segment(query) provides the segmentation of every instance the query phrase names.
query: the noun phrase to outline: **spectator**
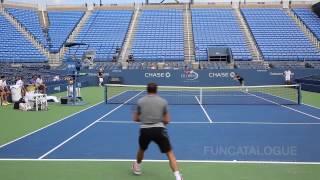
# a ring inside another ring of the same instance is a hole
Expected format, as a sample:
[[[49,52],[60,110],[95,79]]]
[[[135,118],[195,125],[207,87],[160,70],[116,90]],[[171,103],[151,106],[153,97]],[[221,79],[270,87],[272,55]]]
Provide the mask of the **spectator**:
[[[175,70],[179,70],[179,65],[177,64],[176,63],[173,69]]]
[[[30,84],[35,85],[36,84],[37,76],[35,75],[33,75],[31,81],[30,79]]]
[[[151,64],[150,67],[150,69],[154,70],[158,68],[157,67],[155,64]]]
[[[53,81],[59,81],[60,79],[59,75],[57,75],[53,77]]]
[[[26,90],[24,86],[23,78],[21,76],[17,76],[16,79],[16,85],[21,88],[21,93],[22,97],[24,97]]]
[[[2,105],[9,105],[10,103],[8,101],[8,97],[10,94],[10,92],[7,86],[6,80],[5,76],[1,76],[0,83],[0,96]]]
[[[36,84],[35,82],[36,87],[39,92],[39,93],[44,94],[46,94],[46,87],[43,80],[39,74],[36,80]]]

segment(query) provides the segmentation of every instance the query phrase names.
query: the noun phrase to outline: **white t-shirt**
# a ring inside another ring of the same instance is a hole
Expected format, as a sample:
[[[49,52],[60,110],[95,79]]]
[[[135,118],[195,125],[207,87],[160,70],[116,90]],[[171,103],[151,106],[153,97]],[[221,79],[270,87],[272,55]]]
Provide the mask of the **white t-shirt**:
[[[7,85],[5,80],[1,80],[0,78],[0,87],[5,88]]]
[[[43,84],[43,80],[41,78],[37,78],[36,81],[36,85],[40,85]]]
[[[21,80],[18,80],[16,83],[16,85],[22,88],[24,84],[25,83]]]
[[[292,80],[291,79],[292,73],[290,70],[285,70],[287,71],[284,71],[285,80],[288,81]]]
[[[60,78],[57,74],[57,76],[54,76],[53,81],[57,81],[61,79]]]

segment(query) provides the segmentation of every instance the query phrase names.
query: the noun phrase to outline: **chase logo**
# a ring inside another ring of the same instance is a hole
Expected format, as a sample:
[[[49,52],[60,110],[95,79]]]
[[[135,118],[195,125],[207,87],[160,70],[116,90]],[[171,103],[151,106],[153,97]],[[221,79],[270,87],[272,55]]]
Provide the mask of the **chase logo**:
[[[213,73],[209,73],[209,77],[212,78],[227,78],[231,77],[229,78],[234,78],[236,74],[234,73],[236,72],[229,72],[231,73],[227,72],[216,72],[218,73],[211,72]]]
[[[231,78],[234,78],[236,74],[234,73],[236,72],[230,72],[230,74],[229,74]]]
[[[155,72],[157,73],[145,73],[145,78],[170,78],[171,77],[171,73],[169,72],[164,72],[166,73],[160,72],[162,73]]]
[[[187,80],[191,81],[196,80],[197,80],[199,76],[198,73],[192,70],[190,71],[186,71],[185,73],[181,74],[181,78]]]

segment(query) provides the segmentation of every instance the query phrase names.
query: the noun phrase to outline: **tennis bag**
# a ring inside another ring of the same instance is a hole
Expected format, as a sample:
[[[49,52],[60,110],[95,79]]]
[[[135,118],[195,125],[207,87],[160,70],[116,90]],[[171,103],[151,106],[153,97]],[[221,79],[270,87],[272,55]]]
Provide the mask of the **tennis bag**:
[[[13,108],[15,109],[19,109],[19,104],[21,103],[25,103],[25,100],[22,98],[21,98],[16,102],[14,102],[14,104]]]

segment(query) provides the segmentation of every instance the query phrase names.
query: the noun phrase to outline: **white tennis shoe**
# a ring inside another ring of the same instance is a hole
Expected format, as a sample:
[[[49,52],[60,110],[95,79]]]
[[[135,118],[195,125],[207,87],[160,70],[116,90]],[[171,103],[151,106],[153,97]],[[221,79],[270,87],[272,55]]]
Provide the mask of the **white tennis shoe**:
[[[132,167],[131,167],[134,174],[137,175],[141,175],[142,173],[141,169],[141,165],[136,162],[133,162],[132,165]]]
[[[176,180],[183,180],[183,178],[181,174],[178,175],[180,176],[176,176]]]

